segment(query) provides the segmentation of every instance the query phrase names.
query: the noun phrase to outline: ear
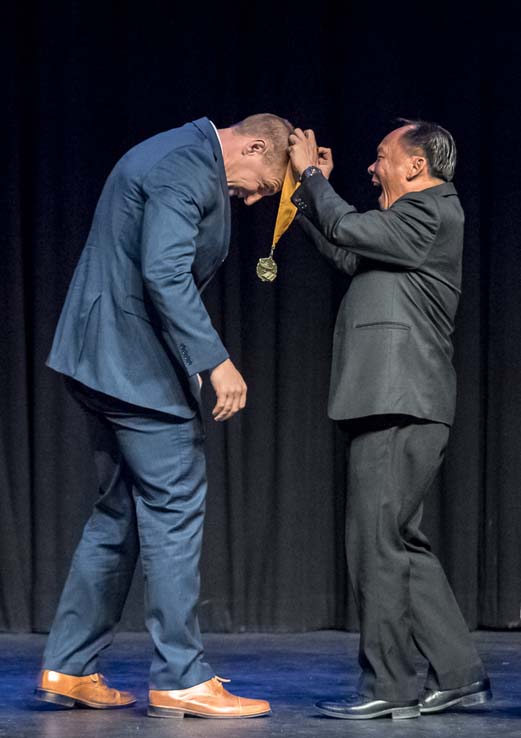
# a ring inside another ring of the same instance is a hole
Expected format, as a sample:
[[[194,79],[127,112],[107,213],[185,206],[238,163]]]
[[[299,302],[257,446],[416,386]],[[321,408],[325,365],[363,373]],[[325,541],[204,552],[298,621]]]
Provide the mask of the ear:
[[[245,144],[242,150],[242,154],[250,156],[253,155],[262,155],[266,152],[267,148],[267,144],[265,140],[261,139],[249,139]]]
[[[410,159],[409,164],[407,168],[407,172],[406,177],[408,181],[412,180],[425,172],[427,167],[427,162],[425,157],[421,156],[411,156]]]

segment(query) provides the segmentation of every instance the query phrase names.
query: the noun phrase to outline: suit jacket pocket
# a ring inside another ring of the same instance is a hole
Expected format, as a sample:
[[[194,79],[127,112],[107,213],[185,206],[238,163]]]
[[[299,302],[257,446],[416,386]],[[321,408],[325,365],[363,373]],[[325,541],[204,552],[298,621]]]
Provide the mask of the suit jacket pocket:
[[[411,325],[398,321],[373,321],[365,323],[355,323],[349,330],[336,332],[334,339],[331,378],[331,390],[337,405],[341,404],[354,418],[358,415],[399,411],[394,409],[400,407],[411,379],[411,350],[410,339],[412,334]]]
[[[99,315],[101,304],[102,293],[99,293],[85,311],[79,324],[81,334],[79,334],[78,355],[76,366],[79,366],[82,360],[86,346],[89,340],[89,329],[92,329],[93,324],[99,322]],[[94,327],[93,331],[95,335],[99,332]]]
[[[152,307],[147,305],[147,303],[143,298],[133,295],[127,295],[121,307],[124,312],[140,318],[144,320],[157,328],[161,328],[159,317]]]
[[[405,323],[396,321],[376,321],[374,322],[362,323],[358,323],[354,325],[355,328],[360,329],[376,329],[380,328],[389,329],[406,330],[410,330],[411,328],[410,324]]]

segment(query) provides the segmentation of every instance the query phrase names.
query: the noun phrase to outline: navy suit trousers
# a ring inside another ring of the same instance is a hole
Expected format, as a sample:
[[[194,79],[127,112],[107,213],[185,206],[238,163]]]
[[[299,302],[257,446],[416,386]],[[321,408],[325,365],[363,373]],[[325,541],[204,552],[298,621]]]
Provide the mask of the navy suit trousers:
[[[187,420],[132,405],[94,391],[68,379],[68,386],[88,412],[100,488],[100,496],[86,525],[75,553],[44,653],[43,668],[79,676],[99,671],[98,656],[112,641],[131,583],[137,559],[140,552],[145,582],[145,618],[154,646],[150,675],[150,689],[162,690],[187,688],[212,678],[214,674],[203,658],[203,650],[196,611],[199,594],[199,562],[203,529],[206,489],[206,468],[203,444],[204,436],[199,416]]]

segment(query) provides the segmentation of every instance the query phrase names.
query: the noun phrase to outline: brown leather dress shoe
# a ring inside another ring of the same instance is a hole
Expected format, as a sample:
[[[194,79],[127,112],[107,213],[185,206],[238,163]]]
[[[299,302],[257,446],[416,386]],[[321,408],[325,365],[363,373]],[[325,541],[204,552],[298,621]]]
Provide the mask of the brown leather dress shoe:
[[[149,690],[149,700],[148,715],[153,717],[176,718],[182,718],[185,714],[205,718],[248,718],[270,714],[270,706],[267,701],[250,699],[235,696],[224,689],[223,682],[230,682],[217,676],[207,681],[184,690]]]
[[[110,688],[106,683],[102,674],[98,673],[80,677],[73,676],[50,670],[43,670],[40,675],[38,685],[35,694],[38,699],[47,702],[66,707],[73,707],[77,704],[98,709],[110,709],[130,706],[136,702],[135,697],[129,693]]]

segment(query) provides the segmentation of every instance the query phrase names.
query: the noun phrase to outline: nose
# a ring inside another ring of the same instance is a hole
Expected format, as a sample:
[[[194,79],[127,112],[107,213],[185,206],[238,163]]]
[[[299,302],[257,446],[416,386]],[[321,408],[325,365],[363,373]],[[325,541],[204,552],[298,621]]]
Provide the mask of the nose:
[[[370,166],[369,164],[368,170],[367,170],[370,175],[373,175],[375,170],[375,163],[377,162],[373,162]]]

